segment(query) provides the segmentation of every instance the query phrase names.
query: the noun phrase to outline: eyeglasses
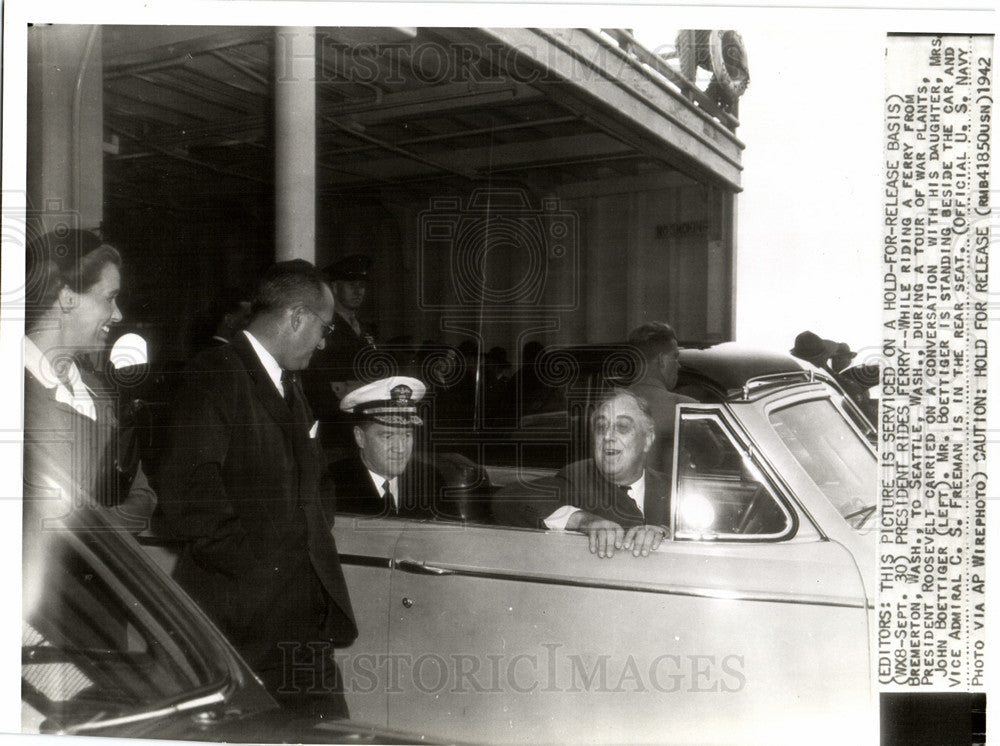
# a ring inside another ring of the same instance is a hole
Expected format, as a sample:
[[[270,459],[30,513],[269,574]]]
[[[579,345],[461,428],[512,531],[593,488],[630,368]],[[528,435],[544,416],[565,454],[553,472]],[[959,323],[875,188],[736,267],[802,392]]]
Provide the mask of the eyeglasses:
[[[329,339],[335,331],[335,327],[333,324],[325,322],[319,314],[307,306],[301,306],[316,318],[325,328],[323,335],[324,339]]]

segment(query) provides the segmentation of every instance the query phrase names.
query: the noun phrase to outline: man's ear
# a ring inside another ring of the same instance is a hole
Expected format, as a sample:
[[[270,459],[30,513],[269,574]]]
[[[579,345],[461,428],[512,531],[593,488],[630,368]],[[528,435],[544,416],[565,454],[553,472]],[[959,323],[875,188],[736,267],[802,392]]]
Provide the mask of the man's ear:
[[[78,294],[65,285],[60,290],[58,296],[58,302],[61,309],[64,313],[67,313],[79,305],[79,298]]]
[[[647,432],[646,440],[646,444],[643,450],[644,453],[648,453],[651,449],[656,437],[655,433],[652,429]]]
[[[669,357],[668,353],[659,353],[655,359],[655,364],[657,372],[662,376],[664,375],[669,365]]]
[[[300,328],[302,324],[303,310],[302,306],[296,306],[289,309],[289,321],[292,331],[297,332]]]
[[[355,425],[353,428],[353,435],[355,442],[359,449],[364,449],[365,445],[365,433],[363,429],[359,426]]]

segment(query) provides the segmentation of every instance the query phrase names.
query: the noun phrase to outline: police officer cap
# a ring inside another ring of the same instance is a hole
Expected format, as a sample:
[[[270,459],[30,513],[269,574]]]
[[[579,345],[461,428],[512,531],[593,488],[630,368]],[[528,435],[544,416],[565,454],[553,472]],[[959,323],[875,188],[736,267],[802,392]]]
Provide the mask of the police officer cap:
[[[373,261],[367,256],[362,254],[355,254],[344,257],[325,267],[323,271],[330,281],[368,281]]]
[[[424,424],[417,414],[417,403],[422,400],[426,392],[426,386],[418,379],[401,376],[393,376],[366,384],[346,394],[340,404],[340,409],[355,416],[359,420],[372,421],[391,426],[404,427],[418,426]]]

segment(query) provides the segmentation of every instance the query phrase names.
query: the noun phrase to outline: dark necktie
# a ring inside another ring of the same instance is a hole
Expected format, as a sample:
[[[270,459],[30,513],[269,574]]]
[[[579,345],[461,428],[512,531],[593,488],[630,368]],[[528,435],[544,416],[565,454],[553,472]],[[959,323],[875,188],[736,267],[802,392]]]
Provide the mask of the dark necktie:
[[[623,497],[624,502],[622,503],[624,511],[636,511],[639,515],[643,515],[642,511],[640,510],[637,502],[631,494],[631,485],[616,485],[616,488]]]
[[[281,379],[282,386],[284,393],[284,398],[288,407],[292,413],[296,422],[308,425],[309,416],[300,390],[296,374],[286,370],[282,370]]]
[[[383,496],[387,508],[394,512],[398,512],[394,502],[392,493],[390,489],[390,484],[389,480],[385,480],[382,486],[383,492]]]

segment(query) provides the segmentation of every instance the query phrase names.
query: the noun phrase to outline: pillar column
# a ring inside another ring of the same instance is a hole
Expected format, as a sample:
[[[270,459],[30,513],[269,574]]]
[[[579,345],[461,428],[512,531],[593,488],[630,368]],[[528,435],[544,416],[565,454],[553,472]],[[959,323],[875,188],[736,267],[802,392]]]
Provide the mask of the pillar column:
[[[276,261],[301,258],[315,263],[316,199],[316,95],[315,91],[316,37],[314,27],[280,27],[276,29],[274,62],[275,80],[275,119]]]
[[[103,111],[101,33],[100,27],[61,24],[49,25],[39,24],[28,29],[28,65],[27,189],[29,220],[37,221],[30,230],[42,232],[62,227],[99,229],[103,218]]]

